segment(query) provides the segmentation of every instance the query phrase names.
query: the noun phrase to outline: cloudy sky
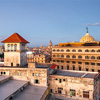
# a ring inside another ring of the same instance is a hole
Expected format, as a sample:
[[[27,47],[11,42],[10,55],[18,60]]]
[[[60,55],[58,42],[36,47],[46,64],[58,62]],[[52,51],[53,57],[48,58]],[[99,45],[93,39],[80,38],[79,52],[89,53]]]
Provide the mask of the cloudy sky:
[[[86,31],[86,27],[88,26],[89,31],[90,35],[94,37],[96,41],[97,40],[100,40],[100,0],[0,0],[0,41],[1,41],[6,38],[12,34],[16,32],[18,33],[31,43],[28,45],[32,47],[36,46],[40,46],[42,43],[44,47],[45,46],[48,45],[50,40],[54,43],[52,44],[57,44],[60,42],[65,42],[78,41],[82,38],[81,37],[85,35]]]

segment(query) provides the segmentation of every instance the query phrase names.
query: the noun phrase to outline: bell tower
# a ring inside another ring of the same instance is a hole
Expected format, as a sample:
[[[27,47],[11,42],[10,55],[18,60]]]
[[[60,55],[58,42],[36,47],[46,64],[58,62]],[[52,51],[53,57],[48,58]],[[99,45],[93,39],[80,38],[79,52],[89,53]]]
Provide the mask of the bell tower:
[[[10,37],[9,37],[1,42],[1,43],[5,43],[5,47],[4,58],[4,66],[13,66],[11,67],[16,66],[23,66],[27,64],[27,60],[26,49],[26,44],[29,43],[29,42],[22,37],[17,33],[12,34]]]

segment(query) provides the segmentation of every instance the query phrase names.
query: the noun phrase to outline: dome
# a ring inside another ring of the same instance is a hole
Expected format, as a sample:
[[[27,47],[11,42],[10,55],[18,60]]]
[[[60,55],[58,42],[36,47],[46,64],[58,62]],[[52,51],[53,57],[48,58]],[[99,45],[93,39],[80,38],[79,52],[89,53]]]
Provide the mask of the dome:
[[[86,35],[81,38],[80,41],[81,42],[94,42],[95,40],[93,37],[88,34],[90,33],[86,33]]]

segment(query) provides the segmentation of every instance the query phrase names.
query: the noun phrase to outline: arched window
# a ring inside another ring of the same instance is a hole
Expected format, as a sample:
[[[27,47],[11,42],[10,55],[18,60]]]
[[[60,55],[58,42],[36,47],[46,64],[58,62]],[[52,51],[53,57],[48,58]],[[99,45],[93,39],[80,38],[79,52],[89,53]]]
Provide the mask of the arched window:
[[[68,56],[67,54],[66,58],[70,58],[69,54]]]
[[[93,50],[92,48],[91,52],[95,52],[94,48]]]
[[[72,58],[76,58],[75,54],[74,56],[73,54]]]
[[[61,57],[64,57],[64,55],[61,55]]]
[[[82,56],[78,56],[79,59],[82,59]]]
[[[10,44],[7,45],[7,50],[10,51]]]
[[[60,57],[60,55],[57,55],[57,57]]]
[[[59,49],[56,50],[59,52]]]
[[[56,57],[54,54],[53,57]]]
[[[85,56],[85,59],[89,59],[89,56]]]
[[[56,51],[54,48],[53,51]]]
[[[68,50],[67,48],[66,52],[70,52],[69,48]]]
[[[78,52],[82,52],[81,48],[80,50],[79,48]]]
[[[14,47],[14,51],[18,50],[17,49],[17,44],[15,44]]]
[[[76,52],[75,48],[74,50],[73,48],[72,52]]]
[[[97,59],[100,59],[100,56],[98,56]]]
[[[97,52],[100,52],[100,49],[98,49]]]
[[[62,52],[64,52],[63,48],[61,51]]]
[[[88,48],[87,50],[86,48],[85,52],[89,52]]]
[[[13,51],[13,44],[11,44],[11,51]]]
[[[91,59],[95,59],[94,55],[93,57],[92,55]]]

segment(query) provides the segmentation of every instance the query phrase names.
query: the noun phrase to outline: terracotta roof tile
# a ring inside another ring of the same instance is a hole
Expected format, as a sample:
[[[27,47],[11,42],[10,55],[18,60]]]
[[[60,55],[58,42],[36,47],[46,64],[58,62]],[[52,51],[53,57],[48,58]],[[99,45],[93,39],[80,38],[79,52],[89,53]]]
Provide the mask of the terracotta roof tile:
[[[22,37],[17,33],[12,34],[10,37],[9,37],[6,39],[0,42],[5,43],[9,43],[12,42],[10,43],[15,42],[19,42],[17,43],[21,42],[26,43],[30,43]]]

